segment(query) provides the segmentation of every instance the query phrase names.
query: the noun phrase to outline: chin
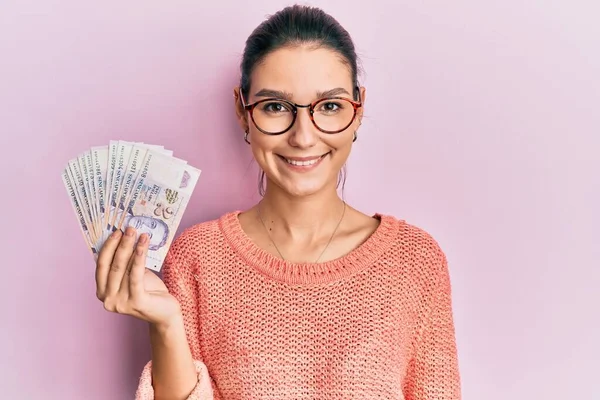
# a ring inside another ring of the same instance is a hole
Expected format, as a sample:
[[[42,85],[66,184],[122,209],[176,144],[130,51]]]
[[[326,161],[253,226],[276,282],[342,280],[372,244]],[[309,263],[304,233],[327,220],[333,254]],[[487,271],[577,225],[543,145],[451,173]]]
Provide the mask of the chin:
[[[288,182],[279,185],[282,189],[291,195],[295,197],[304,197],[312,195],[320,192],[326,189],[328,186],[327,182],[323,181],[297,182]]]

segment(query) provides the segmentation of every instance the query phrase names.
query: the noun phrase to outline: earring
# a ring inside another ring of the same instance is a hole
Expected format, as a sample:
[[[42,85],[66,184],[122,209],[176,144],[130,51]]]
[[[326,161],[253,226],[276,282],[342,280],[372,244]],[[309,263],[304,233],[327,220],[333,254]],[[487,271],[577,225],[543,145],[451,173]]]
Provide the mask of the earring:
[[[248,140],[249,130],[246,130],[245,132],[244,139],[246,143],[250,144],[250,141]]]
[[[355,142],[357,139],[357,131],[355,131],[354,134],[353,142]]]

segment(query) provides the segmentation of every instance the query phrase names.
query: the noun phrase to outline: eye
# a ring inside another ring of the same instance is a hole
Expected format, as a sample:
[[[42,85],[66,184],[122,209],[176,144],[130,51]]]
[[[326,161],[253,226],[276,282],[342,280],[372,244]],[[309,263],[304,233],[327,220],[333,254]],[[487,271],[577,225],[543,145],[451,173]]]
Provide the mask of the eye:
[[[343,109],[343,105],[341,102],[331,101],[325,101],[321,103],[320,103],[317,111],[322,113],[331,114],[336,113]]]
[[[270,102],[266,102],[261,105],[261,111],[262,111],[269,114],[278,114],[282,113],[291,112],[290,107],[287,103],[276,101],[272,101]]]
[[[151,224],[151,228],[154,229],[155,227],[156,229],[157,223],[154,219]]]

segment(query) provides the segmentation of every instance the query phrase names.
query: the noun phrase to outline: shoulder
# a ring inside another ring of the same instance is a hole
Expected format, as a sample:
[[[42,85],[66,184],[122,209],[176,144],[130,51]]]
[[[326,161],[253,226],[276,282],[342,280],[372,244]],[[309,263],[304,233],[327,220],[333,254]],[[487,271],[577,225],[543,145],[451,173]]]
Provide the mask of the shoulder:
[[[445,254],[438,240],[428,231],[423,228],[405,220],[398,220],[398,224],[399,228],[397,241],[413,250],[418,256],[428,259],[432,259],[439,262],[445,260]]]
[[[397,226],[397,233],[392,246],[391,251],[399,262],[406,277],[413,280],[428,285],[436,285],[442,276],[447,273],[448,265],[446,255],[439,242],[431,233],[422,227],[403,219],[399,219],[393,216],[386,216],[394,221]]]
[[[414,302],[414,309],[426,312],[444,296],[449,296],[451,292],[451,285],[447,257],[438,240],[428,231],[422,227],[404,220],[396,220],[398,225],[397,235],[390,250],[390,257],[393,257],[394,275],[401,291],[409,293]]]

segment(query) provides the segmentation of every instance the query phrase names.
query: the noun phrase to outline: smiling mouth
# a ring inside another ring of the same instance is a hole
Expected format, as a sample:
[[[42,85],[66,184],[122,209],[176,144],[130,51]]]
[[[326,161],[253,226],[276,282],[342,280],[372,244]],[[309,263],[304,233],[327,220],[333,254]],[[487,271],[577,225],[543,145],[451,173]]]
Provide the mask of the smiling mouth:
[[[326,156],[330,154],[330,152],[328,152],[316,158],[309,160],[296,160],[287,158],[281,155],[277,156],[289,164],[296,166],[309,166],[314,165],[316,164]]]

